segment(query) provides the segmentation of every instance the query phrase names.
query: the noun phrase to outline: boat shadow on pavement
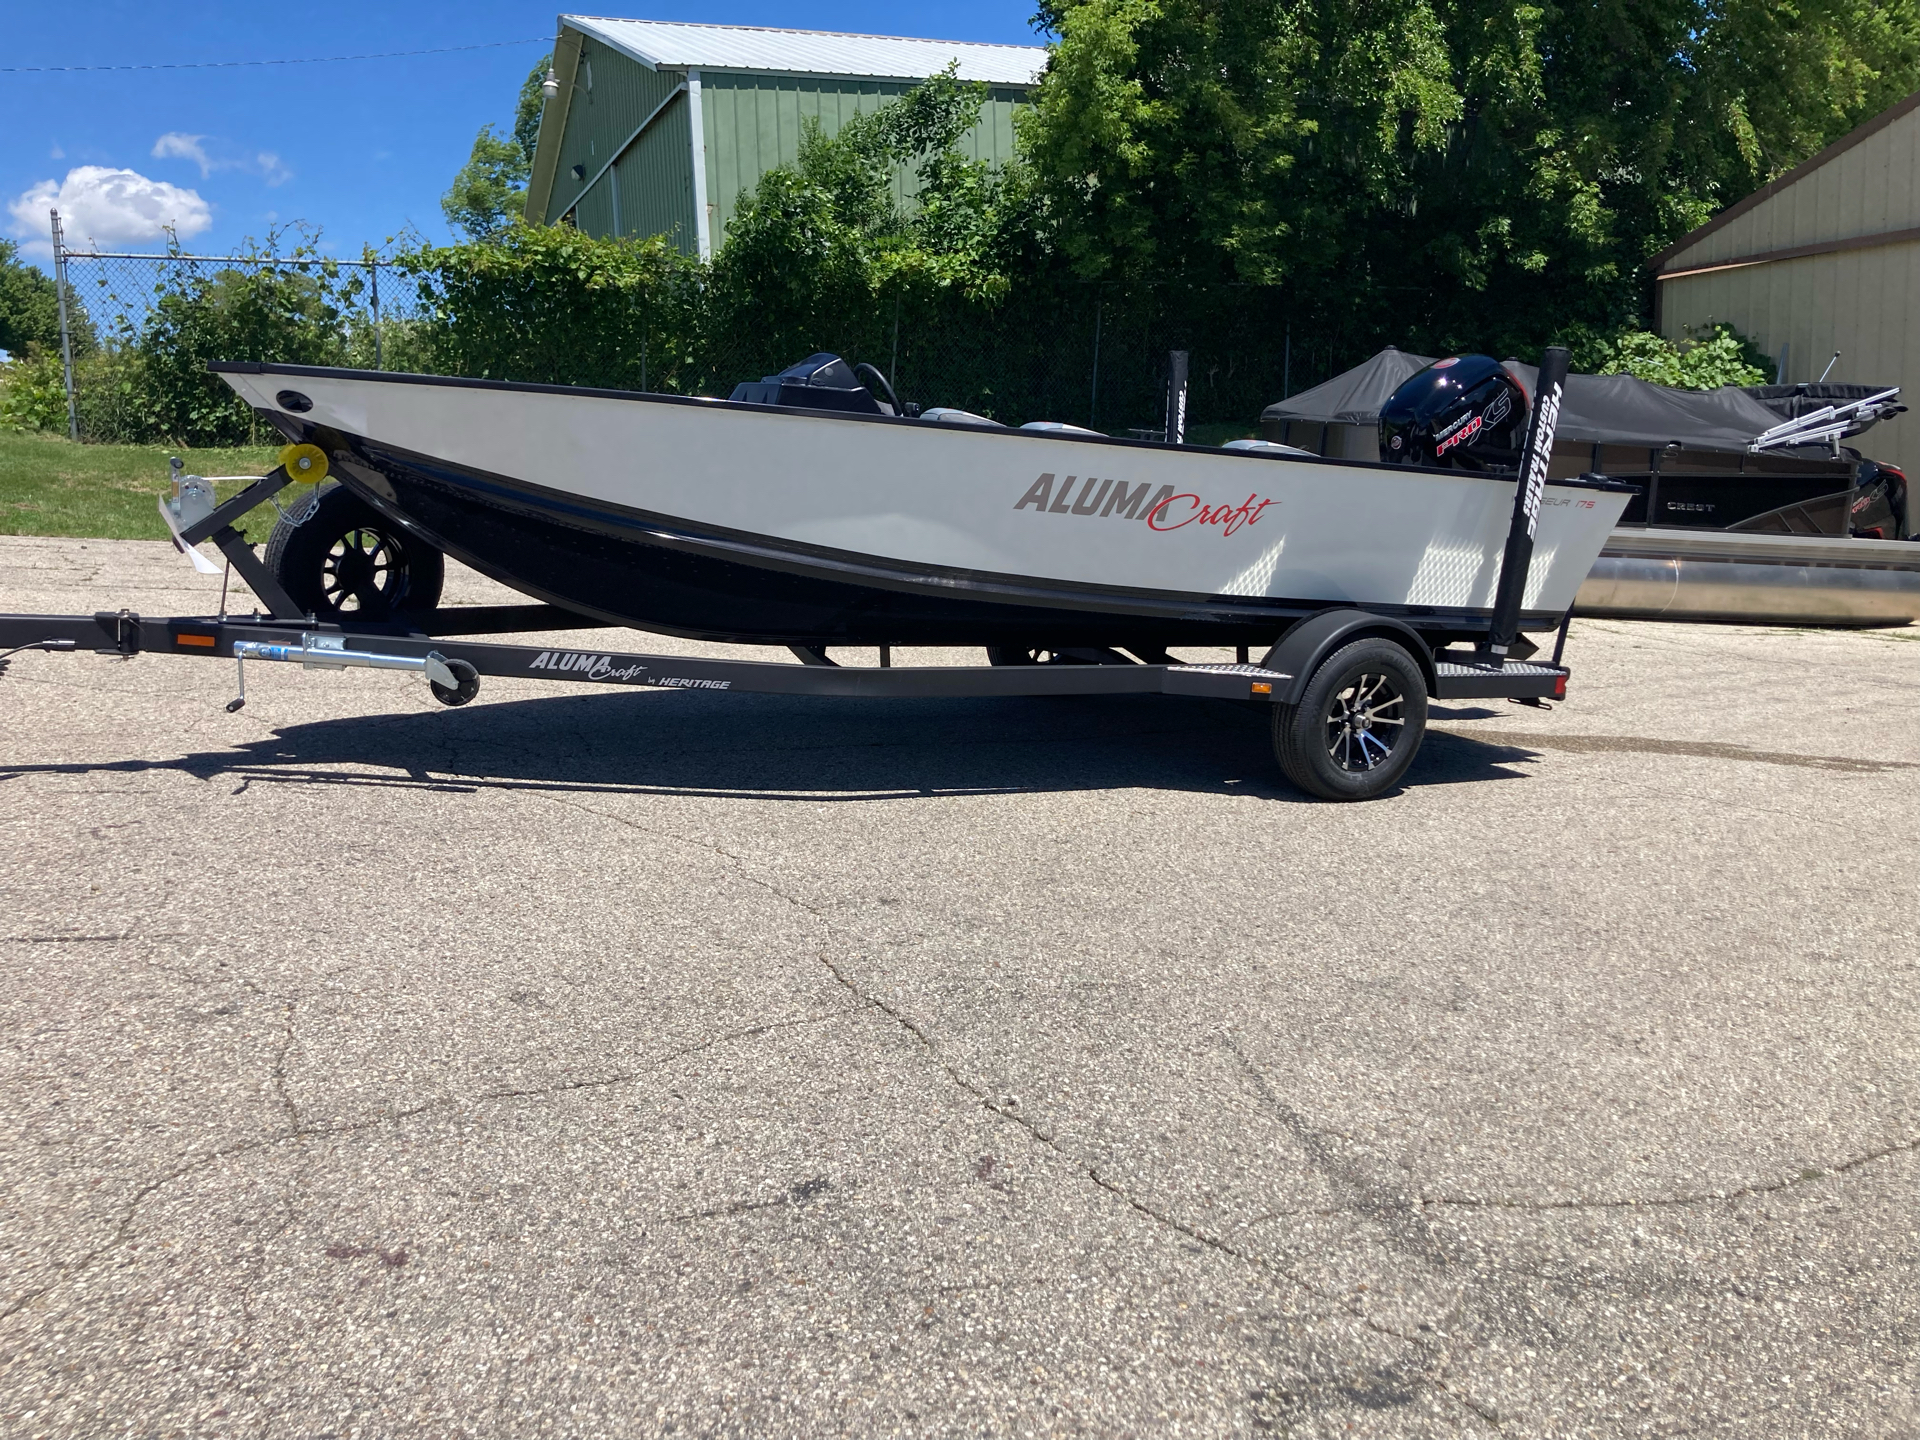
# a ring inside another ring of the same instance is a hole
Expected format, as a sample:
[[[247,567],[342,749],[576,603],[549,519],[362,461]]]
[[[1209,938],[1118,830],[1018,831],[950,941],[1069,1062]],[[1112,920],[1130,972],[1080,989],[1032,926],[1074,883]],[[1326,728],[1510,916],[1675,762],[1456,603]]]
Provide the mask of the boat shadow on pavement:
[[[183,771],[203,780],[468,790],[501,788],[830,801],[880,801],[924,796],[1141,789],[1257,795],[1274,800],[1313,803],[1282,780],[1270,744],[1268,711],[1250,705],[1143,697],[886,700],[623,691],[475,704],[469,708],[351,716],[284,726],[256,740],[176,758],[0,767],[0,774]],[[1408,783],[1427,785],[1524,778],[1515,763],[1536,758],[1530,750],[1430,729]],[[1482,718],[1497,711],[1436,709],[1434,719]]]

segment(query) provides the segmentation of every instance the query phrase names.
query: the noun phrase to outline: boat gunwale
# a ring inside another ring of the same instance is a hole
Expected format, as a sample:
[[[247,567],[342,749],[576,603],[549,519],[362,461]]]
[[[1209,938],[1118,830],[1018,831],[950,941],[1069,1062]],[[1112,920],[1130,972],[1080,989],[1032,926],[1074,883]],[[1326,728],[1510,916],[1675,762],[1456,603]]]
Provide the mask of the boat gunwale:
[[[1517,474],[1380,463],[1339,457],[1282,454],[1110,436],[1096,432],[1033,430],[1001,425],[948,425],[904,416],[869,414],[604,388],[261,362],[209,361],[209,373],[281,375],[393,384],[408,384],[665,404],[751,413],[931,429],[942,433],[1008,437],[1175,452],[1187,455],[1333,466],[1394,474],[1515,481]],[[1546,486],[1580,490],[1638,493],[1643,486],[1602,476],[1549,479]]]

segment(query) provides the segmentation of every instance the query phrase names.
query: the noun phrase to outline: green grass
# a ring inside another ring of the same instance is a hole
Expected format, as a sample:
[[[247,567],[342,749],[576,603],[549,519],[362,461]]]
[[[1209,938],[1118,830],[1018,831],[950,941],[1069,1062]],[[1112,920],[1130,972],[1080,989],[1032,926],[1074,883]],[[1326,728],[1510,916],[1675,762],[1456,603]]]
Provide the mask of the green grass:
[[[156,510],[156,497],[170,490],[169,455],[178,455],[189,473],[205,475],[261,475],[273,466],[278,448],[184,449],[155,446],[77,444],[59,436],[0,432],[0,534],[92,538],[167,539],[168,533]],[[242,488],[236,483],[216,487],[222,499]]]

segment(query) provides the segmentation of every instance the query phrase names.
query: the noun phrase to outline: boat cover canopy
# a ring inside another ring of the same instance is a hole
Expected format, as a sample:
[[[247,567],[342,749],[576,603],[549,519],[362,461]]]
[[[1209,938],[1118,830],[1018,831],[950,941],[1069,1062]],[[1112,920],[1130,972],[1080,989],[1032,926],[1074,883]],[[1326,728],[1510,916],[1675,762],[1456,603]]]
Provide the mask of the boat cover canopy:
[[[1390,346],[1353,368],[1317,386],[1270,405],[1262,412],[1263,421],[1301,421],[1310,423],[1375,424],[1385,401],[1401,384],[1434,362],[1434,357],[1411,354]]]
[[[1759,435],[1781,423],[1777,414],[1739,387],[1725,386],[1706,392],[1662,386],[1626,375],[1570,375],[1555,437],[1576,443],[1592,442],[1653,447],[1676,443],[1687,448],[1741,451]],[[1532,396],[1537,387],[1537,368],[1509,360],[1505,364]]]
[[[1781,416],[1743,389],[1730,386],[1703,392],[1664,387],[1624,375],[1571,375],[1568,380],[1556,436],[1559,440],[1662,447],[1673,442],[1687,448],[1742,450],[1757,436],[1780,423]],[[1316,387],[1265,408],[1263,420],[1360,425],[1377,423],[1380,407],[1399,385],[1433,361],[1389,347],[1356,367]],[[1537,388],[1537,368],[1511,360],[1503,362],[1531,397]]]

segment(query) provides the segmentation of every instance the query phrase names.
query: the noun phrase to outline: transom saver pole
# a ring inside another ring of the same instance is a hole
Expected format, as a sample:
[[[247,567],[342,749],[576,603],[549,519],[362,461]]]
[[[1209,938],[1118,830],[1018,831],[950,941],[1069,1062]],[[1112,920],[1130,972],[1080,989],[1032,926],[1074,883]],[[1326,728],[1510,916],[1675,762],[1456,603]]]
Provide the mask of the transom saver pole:
[[[1515,503],[1495,598],[1486,651],[1495,664],[1502,664],[1518,636],[1519,619],[1531,562],[1537,523],[1571,356],[1566,347],[1548,346],[1543,353],[1516,484]]]

